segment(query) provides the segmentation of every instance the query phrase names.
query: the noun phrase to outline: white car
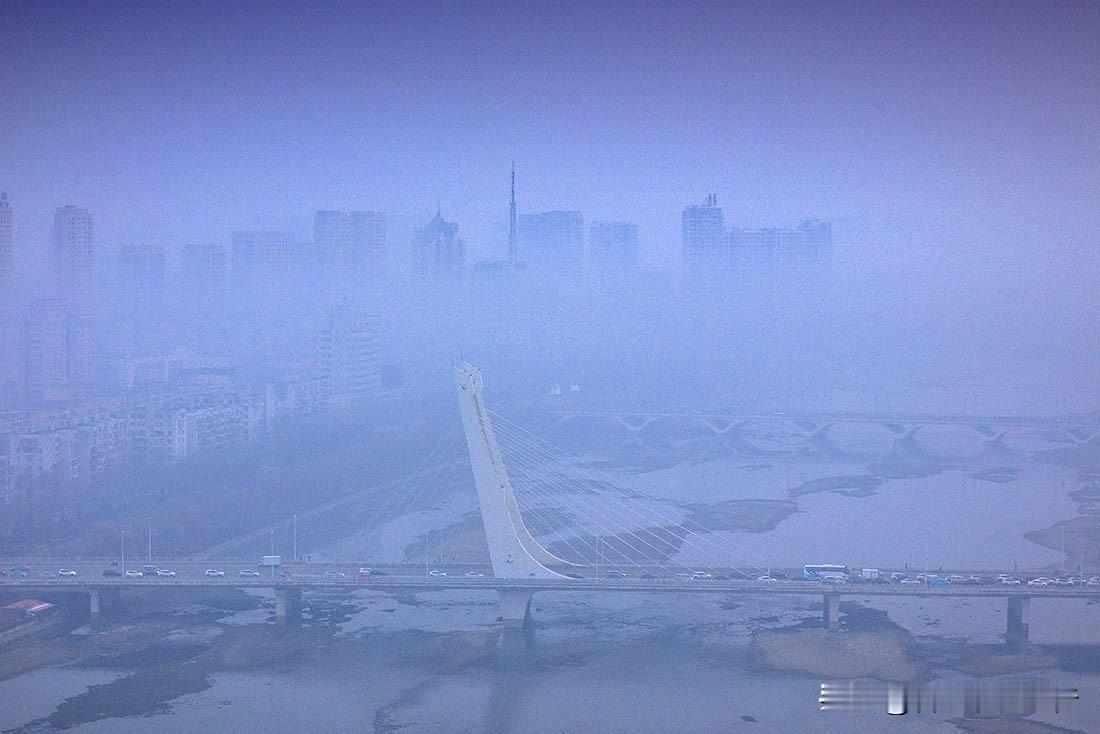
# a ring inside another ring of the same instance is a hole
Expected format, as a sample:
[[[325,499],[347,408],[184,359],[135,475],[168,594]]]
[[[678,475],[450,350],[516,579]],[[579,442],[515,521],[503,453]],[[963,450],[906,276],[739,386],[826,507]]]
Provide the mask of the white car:
[[[204,572],[206,577],[225,577],[225,572],[220,570],[214,569],[208,569]]]
[[[438,570],[433,568],[429,573],[430,576],[435,577],[446,577],[448,574],[444,571]]]
[[[168,569],[158,569],[156,573],[157,577],[176,577],[176,572]]]
[[[1036,578],[1028,581],[1026,585],[1033,586],[1047,586],[1049,582],[1045,579],[1041,578]]]
[[[899,583],[903,585],[922,585],[922,582],[916,579],[907,577],[902,579]]]
[[[257,571],[249,569],[243,569],[239,571],[239,576],[244,577],[259,577],[260,573]]]
[[[713,579],[713,574],[707,572],[699,571],[692,571],[691,578],[699,580],[706,579]]]
[[[76,577],[78,573],[74,570],[66,569],[60,569],[58,572],[58,576],[63,577]]]
[[[1000,583],[1004,585],[1021,585],[1022,583],[1021,579],[1010,577],[1005,578],[1001,579]]]
[[[483,573],[475,571],[468,571],[463,574],[467,577],[478,578],[484,577]]]
[[[128,570],[124,573],[126,578],[142,578],[144,574],[140,571],[136,570]]]
[[[769,575],[761,575],[756,578],[756,582],[767,583],[772,583],[777,581],[777,579]]]

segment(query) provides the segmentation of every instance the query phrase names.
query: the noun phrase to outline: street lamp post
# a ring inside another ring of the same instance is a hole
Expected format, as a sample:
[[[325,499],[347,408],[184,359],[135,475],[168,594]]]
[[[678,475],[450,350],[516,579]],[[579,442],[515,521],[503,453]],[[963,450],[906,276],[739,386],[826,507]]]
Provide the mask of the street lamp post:
[[[125,568],[125,531],[121,529],[120,533],[121,539],[121,573],[125,576],[126,569]]]

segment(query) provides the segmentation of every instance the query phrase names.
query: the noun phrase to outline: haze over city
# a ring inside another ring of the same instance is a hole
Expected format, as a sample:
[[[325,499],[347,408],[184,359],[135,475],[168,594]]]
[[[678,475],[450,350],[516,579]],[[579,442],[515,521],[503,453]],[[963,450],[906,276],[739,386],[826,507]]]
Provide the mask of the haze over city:
[[[574,3],[0,2],[0,664],[0,731],[720,731],[1091,731],[1100,725],[1100,523],[1100,10],[1098,3]],[[1000,713],[983,717],[969,704],[928,713],[927,695],[945,702],[997,697]],[[859,689],[866,711],[843,698]]]

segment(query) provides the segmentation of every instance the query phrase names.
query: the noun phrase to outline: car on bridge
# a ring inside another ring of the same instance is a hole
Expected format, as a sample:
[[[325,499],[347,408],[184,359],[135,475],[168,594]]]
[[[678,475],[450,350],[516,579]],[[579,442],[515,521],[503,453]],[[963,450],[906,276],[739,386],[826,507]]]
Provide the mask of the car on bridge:
[[[43,570],[36,575],[40,578],[55,578],[55,574],[52,572]]]
[[[467,571],[463,576],[474,578],[478,578],[485,577],[483,573],[476,571]]]
[[[159,569],[155,572],[157,577],[174,577],[177,575],[175,571],[167,569]]]
[[[369,581],[371,578],[371,569],[367,567],[363,567],[358,570],[356,577],[356,581]]]
[[[612,570],[607,572],[607,578],[618,579],[623,579],[627,578],[627,574],[621,571]]]
[[[239,571],[239,577],[260,577],[260,572],[250,569],[243,569]]]
[[[75,577],[78,575],[76,571],[71,569],[61,569],[56,573],[60,577]]]
[[[219,578],[225,576],[225,572],[221,570],[215,569],[206,569],[204,575],[210,578]]]
[[[126,578],[141,578],[144,576],[143,572],[135,570],[128,570],[124,573]]]
[[[1050,581],[1048,579],[1040,577],[1031,579],[1027,582],[1027,586],[1032,586],[1041,587],[1049,585]]]
[[[8,571],[8,576],[14,578],[27,578],[29,574],[27,569],[23,568],[13,568]]]
[[[899,583],[903,585],[921,585],[922,581],[914,578],[908,577],[903,577]]]
[[[1020,585],[1023,583],[1020,579],[1013,577],[1005,577],[1000,580],[1001,585]]]
[[[434,577],[446,577],[448,574],[444,571],[436,569],[432,569],[429,573],[429,576]]]
[[[102,576],[107,577],[121,577],[123,574],[119,571],[113,568],[109,568],[102,571]]]

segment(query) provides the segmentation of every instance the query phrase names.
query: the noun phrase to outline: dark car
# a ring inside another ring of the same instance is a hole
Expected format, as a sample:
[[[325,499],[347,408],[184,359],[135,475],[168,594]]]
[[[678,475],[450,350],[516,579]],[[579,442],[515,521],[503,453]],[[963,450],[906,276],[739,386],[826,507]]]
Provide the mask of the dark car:
[[[565,576],[575,579],[580,579],[584,578],[580,575],[575,573],[566,573]]]
[[[122,573],[114,568],[105,569],[101,574],[105,577],[121,577]]]
[[[12,569],[8,572],[9,577],[18,578],[28,578],[28,572],[23,569],[16,568]]]

